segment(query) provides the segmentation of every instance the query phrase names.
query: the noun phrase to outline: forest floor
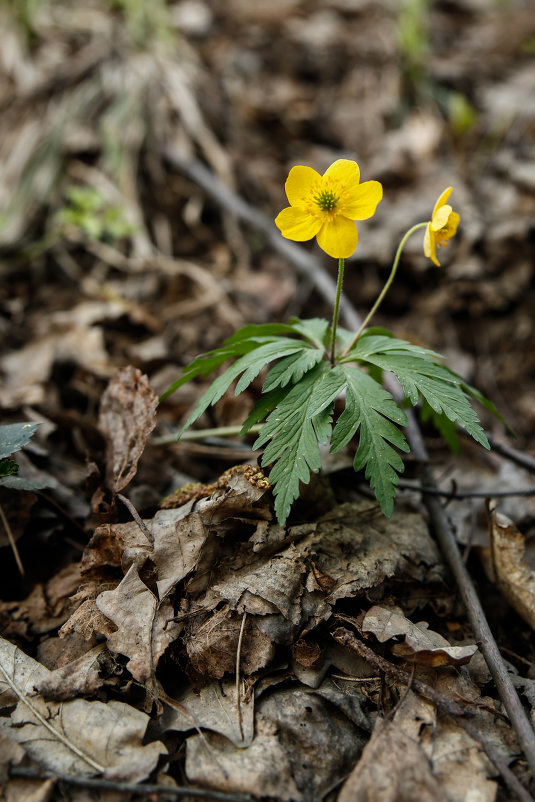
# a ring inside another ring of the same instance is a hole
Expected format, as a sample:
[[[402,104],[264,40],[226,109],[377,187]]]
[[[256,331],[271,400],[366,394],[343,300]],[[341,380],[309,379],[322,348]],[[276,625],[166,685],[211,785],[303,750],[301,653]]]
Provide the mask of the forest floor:
[[[127,784],[146,783],[142,798],[318,800],[513,800],[535,792],[535,781],[470,626],[460,593],[440,553],[418,488],[421,465],[408,455],[392,518],[383,518],[363,477],[351,470],[352,449],[327,457],[282,528],[274,522],[271,492],[249,438],[175,441],[175,435],[207,383],[189,382],[159,405],[158,398],[196,355],[216,347],[243,324],[330,316],[337,265],[310,242],[285,251],[272,221],[285,204],[284,183],[291,166],[304,163],[322,172],[338,157],[358,160],[362,180],[380,180],[385,194],[372,220],[359,223],[359,247],[346,265],[345,294],[363,318],[385,283],[399,239],[410,226],[429,218],[438,195],[449,186],[462,223],[436,268],[423,254],[420,233],[408,241],[396,280],[375,321],[400,337],[444,354],[448,365],[495,403],[517,438],[484,408],[476,410],[496,447],[488,452],[461,436],[459,455],[452,455],[429,424],[422,424],[433,471],[462,553],[510,676],[532,721],[535,715],[535,489],[535,11],[531,0],[425,2],[356,0],[195,0],[139,2],[4,2],[0,11],[0,424],[40,422],[32,438],[13,455],[27,490],[0,485],[0,700],[0,779],[5,800],[121,800],[140,798]],[[258,382],[237,398],[231,390],[197,424],[201,429],[241,425],[259,395]]]

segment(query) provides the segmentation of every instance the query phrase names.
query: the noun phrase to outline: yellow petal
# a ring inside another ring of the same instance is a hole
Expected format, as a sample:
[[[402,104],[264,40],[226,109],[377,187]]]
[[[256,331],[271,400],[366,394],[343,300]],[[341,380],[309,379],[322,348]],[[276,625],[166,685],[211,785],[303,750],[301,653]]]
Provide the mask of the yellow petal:
[[[320,247],[330,256],[336,258],[346,258],[352,255],[357,245],[358,239],[357,227],[353,222],[342,216],[336,216],[333,221],[325,223],[317,235],[317,240]]]
[[[320,174],[311,167],[299,165],[292,167],[285,184],[285,189],[290,205],[299,208],[303,208],[309,200],[309,195],[314,184],[322,182]]]
[[[321,227],[322,221],[310,215],[299,209],[292,207],[285,207],[279,214],[275,220],[275,223],[285,238],[297,241],[305,241],[314,237],[318,232]]]
[[[443,192],[439,197],[436,203],[434,208],[432,218],[439,208],[445,204],[449,197],[451,193],[453,188],[450,187],[443,191]]]
[[[372,217],[375,213],[377,205],[381,201],[383,194],[383,189],[381,184],[377,181],[367,181],[345,192],[343,197],[343,201],[340,207],[340,213],[352,220],[364,220]]]
[[[449,238],[453,237],[456,233],[460,220],[460,216],[457,212],[452,212],[449,218],[448,224],[448,228]]]
[[[359,184],[360,172],[358,165],[355,161],[346,159],[338,159],[325,172],[322,177],[325,179],[332,179],[337,181],[344,185],[355,185]]]
[[[446,204],[439,208],[433,215],[431,223],[431,227],[435,232],[445,227],[448,222],[448,220],[453,212],[451,205]]]
[[[440,267],[440,264],[437,259],[436,254],[436,246],[434,233],[432,232],[430,223],[428,223],[425,233],[424,238],[424,253],[426,257],[431,259],[435,265]]]

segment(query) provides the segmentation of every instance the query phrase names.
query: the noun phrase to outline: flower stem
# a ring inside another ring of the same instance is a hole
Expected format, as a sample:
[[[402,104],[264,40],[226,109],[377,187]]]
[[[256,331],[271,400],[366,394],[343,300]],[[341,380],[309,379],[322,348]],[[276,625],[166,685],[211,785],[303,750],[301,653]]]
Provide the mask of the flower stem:
[[[382,290],[369,313],[368,314],[349,345],[344,351],[342,355],[344,357],[352,350],[359,338],[380,306],[395,277],[403,248],[409,237],[416,231],[427,226],[427,222],[423,222],[415,225],[408,230],[403,237],[400,242],[395,255],[390,274]]]
[[[332,334],[331,349],[331,354],[330,358],[331,364],[334,368],[335,362],[336,338],[337,325],[338,321],[340,300],[343,282],[345,262],[344,257],[339,259],[338,277],[335,301],[333,311],[333,317],[331,330]]]

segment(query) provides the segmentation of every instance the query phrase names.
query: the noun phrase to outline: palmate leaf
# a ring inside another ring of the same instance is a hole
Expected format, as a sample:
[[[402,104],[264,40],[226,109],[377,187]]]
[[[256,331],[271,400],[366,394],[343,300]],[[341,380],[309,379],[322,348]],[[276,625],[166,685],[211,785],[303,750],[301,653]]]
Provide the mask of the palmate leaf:
[[[355,359],[393,373],[400,383],[406,396],[412,405],[416,404],[421,395],[438,417],[443,415],[450,421],[463,427],[474,439],[485,447],[490,448],[486,436],[470,403],[466,392],[467,388],[460,376],[435,360],[440,356],[431,350],[424,349],[402,340],[378,336],[364,336],[357,343],[356,347],[344,358],[344,362]]]
[[[397,405],[391,395],[379,384],[360,369],[349,365],[344,365],[338,368],[344,375],[346,383],[346,402],[345,407],[334,428],[331,441],[331,451],[336,452],[346,445],[358,430],[359,434],[359,443],[354,462],[355,471],[366,467],[365,474],[385,515],[390,516],[393,510],[393,501],[399,473],[404,471],[403,460],[390,444],[405,452],[409,452],[409,447],[398,425],[406,425],[406,415]]]
[[[199,400],[193,411],[179,432],[179,436],[211,405],[215,404],[224,394],[236,378],[242,374],[234,393],[238,395],[245,390],[267,364],[274,360],[302,350],[306,346],[300,341],[281,337],[261,345],[242,356],[211,384]]]
[[[313,368],[296,383],[269,415],[253,447],[257,450],[268,442],[261,463],[265,467],[275,463],[269,475],[275,498],[275,510],[279,523],[283,524],[288,516],[292,502],[299,496],[299,482],[308,483],[311,472],[318,472],[322,466],[319,444],[327,442],[331,431],[331,420],[334,385],[324,379],[331,371],[325,362]]]

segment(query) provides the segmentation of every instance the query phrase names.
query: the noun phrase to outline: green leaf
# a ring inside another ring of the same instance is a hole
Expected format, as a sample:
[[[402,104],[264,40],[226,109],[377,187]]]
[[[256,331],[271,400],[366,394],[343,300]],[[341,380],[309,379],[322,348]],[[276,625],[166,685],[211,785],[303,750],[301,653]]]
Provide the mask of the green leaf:
[[[404,425],[406,421],[406,415],[396,404],[390,393],[360,369],[345,365],[339,369],[344,372],[347,384],[346,391],[346,407],[335,425],[331,442],[331,451],[336,452],[346,445],[359,429],[359,443],[354,462],[355,471],[366,467],[365,474],[385,515],[390,516],[393,510],[393,501],[395,494],[395,486],[398,482],[398,473],[404,470],[403,460],[389,443],[406,452],[410,450],[403,434],[395,424]]]
[[[432,356],[436,358],[440,358],[439,354],[433,351],[393,337],[388,334],[376,334],[377,329],[370,330],[360,337],[355,346],[341,361],[346,362],[357,360],[367,360],[370,355],[374,355],[385,354],[391,352],[396,352],[400,354],[411,354],[423,357]]]
[[[279,338],[274,341],[266,343],[241,357],[213,382],[202,396],[180,431],[178,437],[211,405],[215,404],[224,394],[233,382],[240,374],[244,373],[236,388],[236,395],[243,392],[246,388],[270,361],[301,350],[302,346],[298,341],[285,338]]]
[[[477,389],[461,381],[461,386],[463,390],[477,401],[502,423],[507,430],[515,437],[518,437],[515,431],[499,412],[494,403],[488,399]]]
[[[240,432],[241,437],[245,434],[256,424],[264,419],[285,397],[292,388],[288,386],[284,388],[278,388],[264,395],[257,401],[244,423]]]
[[[52,486],[52,482],[45,480],[31,479],[15,475],[17,476],[8,476],[0,477],[0,486],[12,489],[33,491],[43,489]]]
[[[268,392],[279,386],[284,387],[291,382],[295,384],[310,370],[321,361],[324,355],[324,348],[311,348],[313,347],[303,345],[299,351],[286,357],[271,368],[267,375],[263,388],[263,392]]]
[[[35,432],[39,424],[36,422],[26,422],[4,425],[0,426],[0,459],[10,456],[21,449],[27,444]]]
[[[290,322],[295,333],[300,334],[311,342],[315,346],[323,350],[327,343],[329,328],[329,324],[324,318],[315,318],[304,320],[297,318],[292,318]]]
[[[318,442],[326,442],[331,430],[330,416],[332,410],[323,408],[318,414],[312,415],[313,409],[321,406],[324,401],[322,379],[327,366],[323,362],[304,375],[302,379],[294,385],[281,402],[273,409],[262,428],[253,448],[260,448],[269,440],[269,444],[265,450],[262,461],[264,467],[276,462],[269,475],[275,498],[275,509],[278,521],[282,526],[287,518],[293,501],[299,496],[299,482],[308,483],[311,472],[318,472],[321,467],[321,457]]]
[[[401,384],[406,395],[413,405],[417,403],[420,394],[438,415],[443,413],[451,421],[460,425],[478,442],[486,448],[490,448],[488,441],[468,398],[462,388],[462,379],[443,365],[437,363],[428,357],[423,358],[413,354],[391,352],[384,355],[369,355],[367,359],[384,370],[391,371]]]
[[[421,404],[420,417],[423,422],[431,421],[435,428],[441,435],[446,443],[453,453],[458,454],[460,450],[456,425],[443,413],[440,414],[434,411],[424,397]]]
[[[0,459],[0,478],[17,474],[19,469],[18,464],[14,461],[8,458]]]

